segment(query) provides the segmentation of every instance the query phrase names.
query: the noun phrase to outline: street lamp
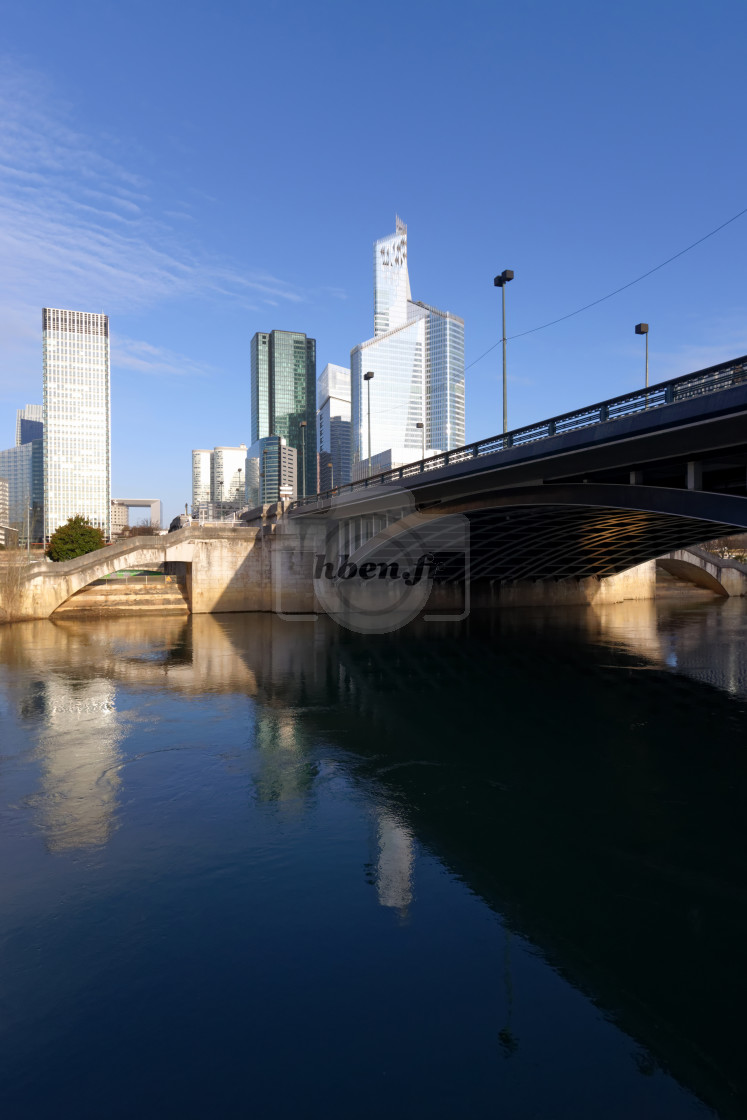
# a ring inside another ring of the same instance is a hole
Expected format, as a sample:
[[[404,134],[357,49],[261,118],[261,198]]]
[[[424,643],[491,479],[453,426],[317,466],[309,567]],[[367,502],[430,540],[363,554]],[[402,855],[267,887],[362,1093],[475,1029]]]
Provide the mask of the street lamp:
[[[648,339],[649,325],[646,323],[640,323],[635,326],[635,334],[640,335],[645,335],[645,385],[647,389],[649,385],[649,370],[648,347]]]
[[[370,393],[370,383],[374,376],[374,372],[370,371],[364,374],[364,381],[368,382],[368,396],[367,400],[368,406],[368,474],[370,478],[372,470],[371,439],[371,410],[370,406],[371,402]]]
[[[220,488],[220,519],[222,522],[224,513],[223,506],[223,481],[221,480],[219,484]]]
[[[423,422],[416,422],[416,429],[420,429],[422,433],[422,459],[425,460],[425,427]]]
[[[330,490],[334,490],[334,481],[333,464],[330,460],[326,465],[330,472]]]
[[[241,497],[241,482],[242,468],[238,468],[238,474],[239,478],[237,492],[237,504],[240,509],[242,504]]]
[[[306,433],[307,421],[300,421],[302,449],[302,462],[301,466],[302,480],[302,497],[306,498],[306,473],[305,469],[306,461]]]
[[[507,415],[507,380],[506,333],[505,296],[505,287],[508,282],[514,279],[514,272],[511,270],[505,270],[499,276],[494,277],[494,286],[501,288],[502,294],[502,338],[503,360],[503,430],[504,434],[508,430]]]

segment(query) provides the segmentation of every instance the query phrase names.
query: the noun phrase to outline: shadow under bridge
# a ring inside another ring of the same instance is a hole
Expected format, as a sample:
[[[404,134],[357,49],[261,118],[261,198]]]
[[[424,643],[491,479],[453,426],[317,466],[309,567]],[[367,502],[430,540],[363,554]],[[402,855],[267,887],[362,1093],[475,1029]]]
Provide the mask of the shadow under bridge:
[[[326,511],[323,548],[326,562],[377,565],[373,577],[393,562],[414,564],[421,556],[434,556],[431,573],[438,582],[458,582],[464,579],[507,582],[602,578],[612,576],[678,549],[747,528],[747,498],[663,487],[584,483],[571,483],[498,490],[417,507],[406,502],[409,495],[384,494],[364,512],[356,513],[345,507]]]

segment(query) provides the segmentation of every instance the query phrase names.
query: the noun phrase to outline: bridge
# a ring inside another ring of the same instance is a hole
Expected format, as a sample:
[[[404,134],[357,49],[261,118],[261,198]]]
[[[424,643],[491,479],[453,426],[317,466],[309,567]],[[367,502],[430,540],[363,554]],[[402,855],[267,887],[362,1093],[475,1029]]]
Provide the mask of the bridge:
[[[406,490],[421,521],[459,514],[469,519],[472,579],[504,584],[610,577],[669,552],[747,528],[747,360],[745,356],[411,464],[292,503],[289,517],[308,520],[333,516],[346,524],[346,539],[359,546],[379,534],[391,535]]]
[[[304,499],[252,511],[241,525],[190,526],[163,537],[131,538],[66,563],[34,563],[18,575],[17,586],[0,588],[0,617],[45,618],[87,585],[121,569],[174,563],[184,565],[192,612],[271,611],[308,614],[318,610],[319,580],[314,578],[321,545],[331,561],[345,555],[357,563],[387,559],[387,550],[410,535],[439,557],[439,590],[465,582],[507,602],[585,602],[605,589],[612,599],[652,596],[653,560],[715,537],[747,530],[747,360],[745,356]],[[468,544],[468,569],[454,544],[455,524]],[[367,591],[383,596],[384,585],[375,580]],[[632,576],[649,565],[637,584]],[[742,580],[729,576],[733,588]]]
[[[89,585],[118,571],[173,565],[185,573],[190,609],[196,613],[215,613],[239,611],[266,611],[272,609],[271,536],[261,527],[205,526],[194,525],[163,536],[147,536],[127,538],[69,561],[54,563],[44,560],[16,569],[16,579],[2,581],[3,572],[0,568],[0,620],[46,618]],[[309,610],[309,599],[304,599],[302,609]]]
[[[747,595],[747,565],[732,559],[717,556],[696,546],[692,546],[688,549],[681,549],[656,559],[657,566],[661,568],[677,579],[685,581],[724,597]]]

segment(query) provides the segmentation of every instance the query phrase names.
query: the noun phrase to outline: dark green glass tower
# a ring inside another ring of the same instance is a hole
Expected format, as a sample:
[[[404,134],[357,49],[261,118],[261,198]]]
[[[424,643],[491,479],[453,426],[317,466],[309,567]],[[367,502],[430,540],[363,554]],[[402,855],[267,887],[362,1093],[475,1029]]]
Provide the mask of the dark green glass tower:
[[[251,426],[252,442],[270,435],[280,435],[297,451],[298,471],[297,488],[299,496],[315,494],[317,489],[316,386],[316,341],[302,333],[275,330],[269,333],[255,333],[251,345]]]

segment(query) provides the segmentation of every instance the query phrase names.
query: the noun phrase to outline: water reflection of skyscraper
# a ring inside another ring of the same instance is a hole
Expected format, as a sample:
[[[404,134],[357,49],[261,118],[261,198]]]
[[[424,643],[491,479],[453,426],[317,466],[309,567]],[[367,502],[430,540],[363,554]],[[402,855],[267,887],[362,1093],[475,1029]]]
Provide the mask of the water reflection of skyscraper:
[[[412,834],[408,828],[402,824],[389,809],[379,805],[376,810],[378,854],[375,879],[379,904],[383,907],[396,909],[404,918],[412,900],[412,875],[414,859],[414,843]]]
[[[53,675],[44,685],[44,728],[39,737],[38,754],[42,769],[41,787],[32,801],[50,849],[55,852],[100,846],[109,840],[117,807],[117,792],[120,782],[117,769],[121,756],[118,745],[122,735],[115,707],[115,688],[109,681],[99,678],[76,680]]]
[[[281,802],[293,804],[300,809],[312,786],[317,773],[317,766],[307,758],[301,729],[293,712],[285,709],[264,708],[259,710],[255,730],[255,742],[258,758],[258,769],[254,778],[254,785],[258,799],[263,802]]]

